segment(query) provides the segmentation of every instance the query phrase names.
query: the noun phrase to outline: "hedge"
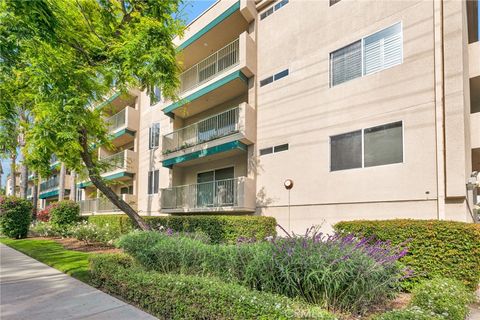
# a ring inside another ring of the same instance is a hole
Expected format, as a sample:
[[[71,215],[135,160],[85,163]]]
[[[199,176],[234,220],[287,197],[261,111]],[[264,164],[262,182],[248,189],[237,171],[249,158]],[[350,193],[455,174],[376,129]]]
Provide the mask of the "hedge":
[[[334,227],[336,231],[359,234],[367,237],[372,236],[383,241],[390,240],[393,244],[397,244],[408,241],[409,253],[399,261],[413,269],[414,276],[404,281],[404,288],[408,290],[415,286],[415,284],[423,279],[429,279],[439,276],[448,277],[459,280],[469,288],[475,290],[479,284],[480,274],[480,225],[450,221],[428,220],[415,220],[403,219],[399,220],[353,221],[337,223]]]
[[[161,227],[168,228],[180,232],[194,232],[199,231],[203,232],[209,236],[212,243],[235,243],[240,237],[249,238],[263,239],[267,237],[276,235],[276,221],[273,217],[257,216],[236,216],[214,215],[198,215],[194,216],[146,216],[142,217],[152,228],[157,229]],[[115,230],[123,234],[127,233],[134,229],[131,221],[127,215],[97,215],[88,217],[88,221],[103,227],[107,224]]]
[[[29,227],[32,217],[32,206],[31,202],[17,197],[11,196],[6,197],[0,196],[0,233],[10,238],[18,239],[27,237]]]
[[[68,200],[64,200],[53,204],[49,207],[49,211],[50,221],[54,226],[60,227],[64,226],[71,225],[81,220],[80,212],[80,208],[78,203]]]
[[[146,271],[135,265],[133,261],[128,255],[98,255],[90,258],[91,280],[93,284],[110,293],[121,297],[127,301],[145,310],[151,314],[161,319],[298,319],[302,318],[317,319],[336,319],[333,315],[317,307],[292,300],[286,297],[250,290],[241,286],[222,282],[213,278],[192,276],[172,275]]]

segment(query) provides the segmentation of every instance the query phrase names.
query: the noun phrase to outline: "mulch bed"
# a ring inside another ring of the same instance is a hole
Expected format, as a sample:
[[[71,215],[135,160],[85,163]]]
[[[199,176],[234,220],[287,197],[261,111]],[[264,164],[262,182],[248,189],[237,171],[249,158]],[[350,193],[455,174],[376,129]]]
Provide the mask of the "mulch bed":
[[[362,316],[347,316],[340,319],[349,320],[370,319],[374,315],[382,314],[382,313],[393,310],[401,309],[405,309],[410,302],[412,297],[410,293],[400,293],[396,298],[392,300],[381,306],[377,306],[373,309],[369,311],[366,315]]]
[[[83,252],[94,253],[120,253],[123,251],[117,248],[99,243],[86,244],[85,242],[78,240],[74,238],[48,237],[32,237],[31,239],[53,240],[62,245],[65,249]]]

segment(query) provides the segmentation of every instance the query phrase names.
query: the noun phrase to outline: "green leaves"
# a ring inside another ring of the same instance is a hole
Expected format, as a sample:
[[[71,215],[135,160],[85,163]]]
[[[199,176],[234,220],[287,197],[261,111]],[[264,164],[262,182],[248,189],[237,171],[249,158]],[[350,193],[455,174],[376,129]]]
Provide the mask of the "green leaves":
[[[0,92],[2,96],[0,107],[0,144],[6,146],[14,145],[13,130],[18,127],[18,114],[15,110],[20,106],[31,111],[34,125],[27,134],[27,144],[24,151],[27,162],[43,175],[48,173],[50,155],[54,154],[71,169],[82,170],[80,137],[86,132],[88,143],[98,146],[109,145],[107,130],[99,112],[91,108],[108,93],[114,82],[117,89],[126,92],[132,86],[151,89],[158,84],[166,97],[175,97],[179,71],[173,39],[183,31],[182,22],[173,17],[180,0],[157,1],[133,0],[129,1],[113,0],[40,0],[31,2],[3,0],[1,4],[0,25]]]
[[[436,276],[447,276],[461,281],[471,289],[476,289],[480,279],[479,269],[480,261],[480,226],[475,224],[449,221],[425,220],[408,220],[353,221],[347,222],[341,222],[335,225],[335,229],[344,232],[361,234],[368,237],[373,236],[383,241],[391,240],[393,244],[398,244],[408,240],[409,253],[400,260],[414,270],[414,277],[407,279],[404,284],[406,289],[410,289],[422,279],[429,279]]]

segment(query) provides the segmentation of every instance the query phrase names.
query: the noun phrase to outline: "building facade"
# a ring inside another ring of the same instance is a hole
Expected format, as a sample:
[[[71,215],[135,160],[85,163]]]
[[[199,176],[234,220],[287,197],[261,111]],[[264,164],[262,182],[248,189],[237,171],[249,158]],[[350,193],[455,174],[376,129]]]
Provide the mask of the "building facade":
[[[313,224],[323,224],[327,228],[340,220],[410,218],[470,221],[476,219],[473,206],[478,200],[474,171],[480,171],[480,54],[478,1],[431,0],[385,1],[220,0],[187,26],[183,39],[175,39],[183,71],[178,101],[166,101],[158,90],[150,94],[133,90],[124,96],[114,92],[100,107],[105,110],[116,151],[99,150],[99,156],[114,164],[104,175],[118,194],[144,215],[175,214],[255,214],[273,216],[282,226],[300,232]],[[83,214],[110,213],[116,211],[87,180],[77,184]],[[294,187],[287,191],[284,183],[289,178]]]

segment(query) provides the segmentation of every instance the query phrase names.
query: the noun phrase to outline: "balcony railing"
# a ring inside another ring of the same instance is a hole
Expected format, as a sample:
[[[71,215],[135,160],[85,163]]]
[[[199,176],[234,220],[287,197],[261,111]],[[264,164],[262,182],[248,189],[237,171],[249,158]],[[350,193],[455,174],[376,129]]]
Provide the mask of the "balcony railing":
[[[126,125],[126,108],[124,108],[124,109],[112,116],[107,119],[106,121],[108,124],[110,133],[111,132],[115,131],[118,129]]]
[[[239,108],[237,107],[213,116],[212,116],[201,121],[185,127],[163,136],[163,140],[162,145],[164,154],[177,151],[189,147],[193,146],[229,135],[239,131]]]
[[[171,188],[162,189],[161,198],[161,205],[162,209],[204,209],[226,207],[234,207],[238,205],[239,201],[239,195],[242,194],[239,190],[243,190],[245,180],[241,178],[235,178],[188,185],[178,186]]]
[[[107,212],[120,212],[121,210],[116,207],[109,199],[105,198],[96,198],[92,199],[83,200],[79,201],[80,209],[80,213],[83,214],[104,213]],[[118,196],[122,199],[127,202],[130,206],[136,207],[133,199],[135,196],[128,194],[125,194]]]
[[[103,157],[101,159],[103,163],[107,164],[107,168],[105,168],[104,172],[114,171],[115,170],[120,169],[125,167],[125,160],[126,154],[124,150],[120,152],[109,156]]]
[[[50,178],[40,184],[40,192],[42,192],[50,190],[58,187],[59,185],[59,176],[55,176],[54,178]]]
[[[195,65],[182,73],[180,76],[181,84],[179,93],[181,94],[206,82],[213,78],[217,75],[227,70],[235,65],[239,63],[239,39],[237,39],[232,42]]]

